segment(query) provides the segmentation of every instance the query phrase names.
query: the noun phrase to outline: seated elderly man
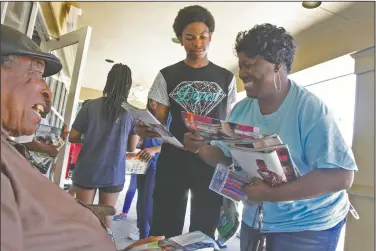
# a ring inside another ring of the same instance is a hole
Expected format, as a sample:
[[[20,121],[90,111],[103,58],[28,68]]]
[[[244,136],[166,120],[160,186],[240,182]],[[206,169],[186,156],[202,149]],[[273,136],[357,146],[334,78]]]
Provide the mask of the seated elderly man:
[[[38,46],[27,36],[9,27],[1,25],[1,247],[2,251],[16,250],[42,251],[46,250],[114,251],[116,248],[105,227],[96,215],[90,209],[79,203],[71,196],[47,179],[43,177],[39,171],[31,166],[27,161],[8,141],[9,136],[32,135],[41,119],[40,113],[46,108],[46,104],[51,100],[52,94],[43,78],[58,73],[62,67],[60,61],[53,55],[42,52]],[[140,244],[162,238],[152,237],[139,243]]]

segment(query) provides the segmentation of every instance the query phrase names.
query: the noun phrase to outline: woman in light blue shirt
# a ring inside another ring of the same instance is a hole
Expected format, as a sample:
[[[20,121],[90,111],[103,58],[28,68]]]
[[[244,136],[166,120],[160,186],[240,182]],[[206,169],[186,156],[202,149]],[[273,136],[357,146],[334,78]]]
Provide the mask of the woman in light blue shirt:
[[[259,180],[253,184],[244,188],[249,200],[256,203],[245,203],[244,208],[241,235],[241,251],[253,251],[260,237],[259,228],[265,237],[268,251],[335,251],[341,231],[344,226],[350,205],[346,191],[352,184],[357,167],[350,147],[346,144],[330,111],[320,99],[288,78],[293,62],[295,51],[294,38],[282,28],[269,24],[263,24],[238,34],[235,47],[239,62],[239,75],[244,83],[247,96],[234,107],[227,119],[231,122],[259,127],[264,134],[278,134],[283,142],[288,145],[295,165],[302,176],[296,180],[276,187],[271,187]],[[227,164],[232,162],[230,153],[226,145],[219,142],[213,142],[209,145],[205,145],[201,138],[188,132],[183,139],[187,149],[198,154],[202,159],[212,166],[220,162]],[[256,202],[263,202],[263,217],[258,225],[258,208],[260,204]]]

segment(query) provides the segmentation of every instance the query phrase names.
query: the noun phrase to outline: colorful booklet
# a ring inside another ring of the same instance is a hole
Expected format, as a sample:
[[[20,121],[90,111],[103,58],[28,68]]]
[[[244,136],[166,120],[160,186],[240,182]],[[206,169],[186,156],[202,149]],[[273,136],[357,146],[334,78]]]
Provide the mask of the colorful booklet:
[[[184,148],[183,144],[176,139],[169,131],[168,128],[163,125],[146,109],[141,109],[134,106],[126,102],[123,102],[122,107],[130,113],[136,120],[141,121],[144,125],[148,126],[151,130],[159,134],[164,142],[171,144],[179,148]]]
[[[267,136],[261,133],[259,128],[250,126],[227,122],[221,120],[208,117],[200,116],[195,114],[182,111],[182,118],[188,130],[203,137],[208,143],[212,140],[218,140],[229,143],[251,143],[256,141]]]
[[[147,160],[141,159],[137,152],[127,152],[126,155],[126,173],[129,174],[145,174],[150,164],[150,160],[152,159]]]
[[[174,237],[162,241],[158,241],[131,248],[123,250],[126,251],[185,251],[215,251],[219,250],[219,248],[215,241],[208,236],[199,231],[193,232]]]
[[[246,173],[245,173],[240,170],[238,171],[234,170],[233,166],[228,167],[219,163],[216,167],[213,177],[209,186],[209,189],[220,194],[225,197],[234,201],[237,202],[243,201],[246,197],[245,193],[242,191],[242,187],[247,185],[252,183],[251,182]]]

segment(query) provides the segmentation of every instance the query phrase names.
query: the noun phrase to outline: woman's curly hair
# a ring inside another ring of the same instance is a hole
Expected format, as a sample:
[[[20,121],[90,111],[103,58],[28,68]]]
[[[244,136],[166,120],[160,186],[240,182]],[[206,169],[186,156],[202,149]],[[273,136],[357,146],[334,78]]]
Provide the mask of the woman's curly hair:
[[[192,5],[194,6],[189,6],[179,10],[178,14],[175,19],[173,26],[174,31],[177,37],[181,37],[182,33],[186,26],[192,23],[197,22],[201,22],[206,24],[209,29],[209,32],[214,32],[215,26],[215,22],[214,18],[210,12],[205,8],[201,6],[197,5]]]
[[[239,32],[236,38],[235,49],[237,53],[243,52],[249,57],[261,56],[265,58],[268,62],[276,64],[280,64],[284,63],[286,66],[288,74],[291,70],[295,54],[295,47],[296,49],[294,38],[282,27],[278,27],[272,24],[266,23],[267,24],[257,25],[250,30],[246,31]]]

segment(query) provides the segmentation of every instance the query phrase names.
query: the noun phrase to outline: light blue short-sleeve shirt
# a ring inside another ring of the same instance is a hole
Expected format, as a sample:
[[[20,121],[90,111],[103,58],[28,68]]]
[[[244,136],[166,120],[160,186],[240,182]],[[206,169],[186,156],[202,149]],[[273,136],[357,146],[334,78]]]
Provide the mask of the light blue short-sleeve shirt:
[[[288,95],[277,111],[269,115],[261,115],[257,99],[246,98],[236,104],[226,121],[259,127],[264,134],[278,134],[283,142],[288,145],[294,163],[302,176],[317,168],[340,168],[357,171],[357,168],[351,148],[346,143],[330,111],[322,101],[303,87],[291,81],[291,85]],[[335,192],[312,199],[301,200],[292,202],[264,203],[264,214],[262,232],[295,232],[307,230],[317,231],[332,228],[347,216],[349,208],[348,195],[346,191]],[[252,227],[256,215],[257,204],[244,203],[243,222]],[[214,140],[211,144],[221,148],[225,155],[232,157],[226,145]],[[320,185],[319,179],[316,185]]]

